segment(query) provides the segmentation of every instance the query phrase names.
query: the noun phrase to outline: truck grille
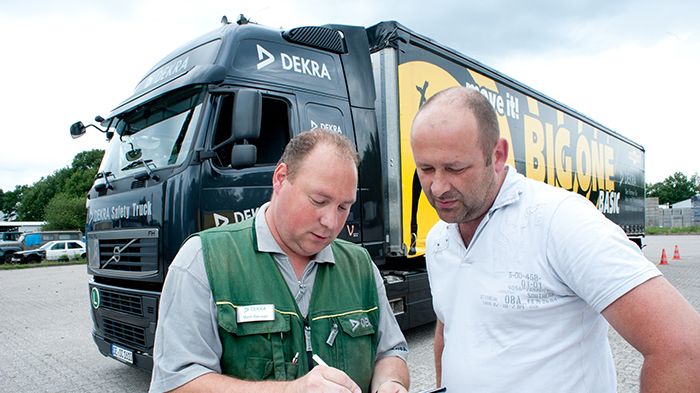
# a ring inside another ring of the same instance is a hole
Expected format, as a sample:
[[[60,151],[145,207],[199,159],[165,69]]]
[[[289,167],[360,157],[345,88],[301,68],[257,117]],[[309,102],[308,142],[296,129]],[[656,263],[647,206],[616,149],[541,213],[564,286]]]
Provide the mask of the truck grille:
[[[101,300],[101,307],[134,315],[143,316],[143,311],[142,298],[139,296],[135,296],[127,294],[110,291],[102,289],[100,292]]]
[[[106,318],[103,319],[104,334],[106,339],[113,342],[122,344],[135,349],[145,349],[146,345],[145,329],[140,327],[132,326],[121,322]]]
[[[143,229],[128,229],[92,232],[88,234],[88,246],[91,266],[114,271],[133,272],[154,272],[158,270],[158,252],[159,230],[155,228],[145,228]]]

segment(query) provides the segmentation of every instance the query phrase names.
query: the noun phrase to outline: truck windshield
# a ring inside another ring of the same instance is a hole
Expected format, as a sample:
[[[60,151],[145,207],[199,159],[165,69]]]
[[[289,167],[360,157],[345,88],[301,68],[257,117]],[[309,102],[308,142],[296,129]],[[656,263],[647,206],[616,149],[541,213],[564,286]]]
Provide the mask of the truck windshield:
[[[201,86],[177,92],[146,104],[119,116],[116,125],[116,134],[110,142],[99,170],[103,175],[108,174],[112,180],[132,175],[141,171],[145,165],[151,170],[178,165],[184,161],[194,136],[194,130],[201,111],[204,90]]]

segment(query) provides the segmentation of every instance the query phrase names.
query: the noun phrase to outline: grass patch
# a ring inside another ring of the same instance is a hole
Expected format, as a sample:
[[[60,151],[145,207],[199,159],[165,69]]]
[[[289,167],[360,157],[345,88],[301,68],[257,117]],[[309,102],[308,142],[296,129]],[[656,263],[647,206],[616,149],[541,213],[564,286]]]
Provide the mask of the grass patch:
[[[67,262],[55,261],[50,261],[44,260],[39,263],[15,264],[10,263],[0,264],[0,270],[7,270],[22,269],[42,267],[55,266],[61,266],[81,264],[86,264],[87,260],[84,258],[80,258],[82,259],[71,260]]]
[[[646,226],[646,235],[671,235],[694,234],[700,234],[700,226],[682,227],[675,227],[671,228],[665,227],[654,227]]]

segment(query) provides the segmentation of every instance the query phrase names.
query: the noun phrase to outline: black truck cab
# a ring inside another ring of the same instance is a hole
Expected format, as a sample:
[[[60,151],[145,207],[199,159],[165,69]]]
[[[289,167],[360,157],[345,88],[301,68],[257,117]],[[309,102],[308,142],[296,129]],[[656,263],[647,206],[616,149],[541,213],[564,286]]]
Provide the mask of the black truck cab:
[[[178,49],[153,68],[137,86],[132,96],[121,104],[102,123],[111,137],[95,185],[88,195],[87,237],[91,296],[95,340],[101,352],[143,369],[150,369],[160,291],[170,263],[184,240],[191,234],[207,228],[250,218],[271,195],[271,175],[286,144],[296,133],[318,127],[339,131],[355,143],[361,157],[357,202],[353,206],[341,238],[366,246],[379,265],[384,262],[383,222],[379,140],[373,109],[375,97],[372,79],[357,75],[372,75],[365,29],[358,27],[304,27],[283,32],[252,24],[224,24],[221,28]]]

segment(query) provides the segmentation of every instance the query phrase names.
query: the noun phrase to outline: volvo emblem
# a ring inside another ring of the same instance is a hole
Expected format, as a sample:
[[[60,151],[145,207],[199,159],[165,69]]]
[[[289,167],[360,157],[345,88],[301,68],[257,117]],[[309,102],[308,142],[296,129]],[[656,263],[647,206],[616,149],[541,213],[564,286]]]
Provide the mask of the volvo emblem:
[[[120,259],[120,256],[121,250],[119,246],[115,246],[113,250],[113,254],[111,258],[112,259],[116,262],[118,263]]]
[[[116,246],[114,247],[112,256],[110,258],[101,268],[105,268],[109,263],[114,262],[118,263],[120,259],[121,255],[122,252],[132,244],[138,240],[138,238],[134,238],[127,243],[123,246],[122,247]]]

